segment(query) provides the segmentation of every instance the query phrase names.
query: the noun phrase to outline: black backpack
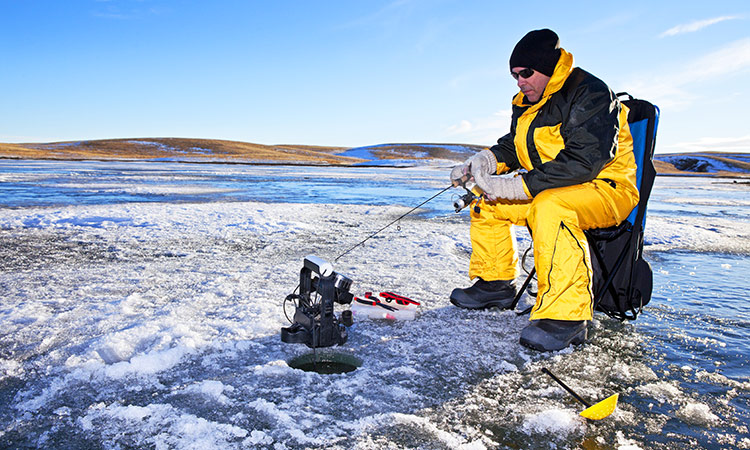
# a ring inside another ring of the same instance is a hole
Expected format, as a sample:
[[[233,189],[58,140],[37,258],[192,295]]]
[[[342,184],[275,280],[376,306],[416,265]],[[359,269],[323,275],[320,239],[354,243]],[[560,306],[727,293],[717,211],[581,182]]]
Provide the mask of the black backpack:
[[[651,298],[653,283],[653,273],[650,265],[643,257],[643,245],[646,208],[656,174],[652,161],[659,116],[659,108],[647,101],[636,99],[625,93],[620,93],[617,97],[628,96],[627,100],[621,102],[629,108],[628,121],[634,144],[634,153],[637,165],[637,184],[640,194],[640,201],[626,220],[618,226],[604,229],[589,230],[585,232],[588,239],[594,275],[594,295],[593,304],[595,309],[619,320],[634,320]]]

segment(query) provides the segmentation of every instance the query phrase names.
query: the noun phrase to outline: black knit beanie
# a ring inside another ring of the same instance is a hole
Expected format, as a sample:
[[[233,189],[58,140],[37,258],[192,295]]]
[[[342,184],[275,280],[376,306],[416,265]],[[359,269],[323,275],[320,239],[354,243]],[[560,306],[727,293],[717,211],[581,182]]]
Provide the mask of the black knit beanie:
[[[549,29],[533,30],[526,34],[516,45],[510,57],[510,68],[519,67],[531,68],[547,76],[552,76],[555,67],[559,59],[561,53],[560,48],[559,37],[555,32]]]

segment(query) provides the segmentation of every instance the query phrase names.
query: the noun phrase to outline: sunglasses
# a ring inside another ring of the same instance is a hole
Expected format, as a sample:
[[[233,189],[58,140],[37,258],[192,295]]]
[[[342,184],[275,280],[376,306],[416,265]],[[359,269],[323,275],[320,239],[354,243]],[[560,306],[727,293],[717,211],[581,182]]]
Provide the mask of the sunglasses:
[[[514,79],[518,80],[519,77],[526,79],[532,76],[535,70],[530,68],[526,68],[517,72],[512,72],[511,70],[511,74]]]

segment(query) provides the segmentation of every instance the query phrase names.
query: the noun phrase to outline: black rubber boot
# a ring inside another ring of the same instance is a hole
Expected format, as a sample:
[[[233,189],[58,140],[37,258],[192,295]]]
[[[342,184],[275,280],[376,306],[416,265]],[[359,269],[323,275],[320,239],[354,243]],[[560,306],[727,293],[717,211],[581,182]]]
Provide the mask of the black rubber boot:
[[[515,280],[508,280],[486,281],[479,279],[474,285],[468,288],[457,288],[453,290],[450,296],[451,303],[459,307],[469,309],[484,309],[492,307],[497,307],[503,309],[509,308],[512,304],[517,291],[515,283]]]
[[[587,321],[569,321],[549,319],[542,319],[533,321],[522,330],[519,339],[520,344],[533,349],[541,351],[554,351],[563,349],[572,344],[576,345],[584,342],[587,338]]]

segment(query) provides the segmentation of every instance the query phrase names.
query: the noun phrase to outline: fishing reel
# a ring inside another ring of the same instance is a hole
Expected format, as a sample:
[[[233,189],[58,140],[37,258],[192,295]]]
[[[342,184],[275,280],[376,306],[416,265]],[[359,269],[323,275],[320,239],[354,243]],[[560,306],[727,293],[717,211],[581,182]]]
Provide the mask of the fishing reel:
[[[460,212],[464,208],[469,205],[474,201],[480,198],[472,192],[467,189],[465,194],[460,196],[454,200],[453,205],[456,213]]]
[[[475,194],[474,190],[478,189],[473,181],[471,181],[468,175],[458,180],[455,180],[461,188],[462,187],[466,192],[454,199],[453,206],[456,213],[458,213],[473,202],[480,199],[480,195]]]
[[[291,294],[286,297],[284,305],[289,301],[296,302],[292,325],[281,329],[281,340],[286,343],[302,343],[311,348],[326,347],[344,344],[349,336],[347,328],[353,324],[351,310],[342,311],[340,319],[334,315],[334,303],[347,304],[352,302],[353,296],[349,291],[352,284],[352,280],[343,275],[336,273],[330,263],[316,256],[310,255],[304,258],[303,267],[300,272],[299,294]]]

